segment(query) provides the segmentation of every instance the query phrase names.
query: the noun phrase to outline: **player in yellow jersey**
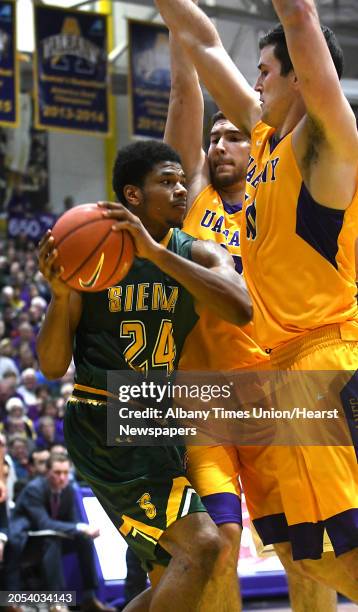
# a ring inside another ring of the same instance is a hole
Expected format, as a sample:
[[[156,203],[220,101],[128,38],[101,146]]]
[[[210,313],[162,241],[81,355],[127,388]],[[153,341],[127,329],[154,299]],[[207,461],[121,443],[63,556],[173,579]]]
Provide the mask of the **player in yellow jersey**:
[[[243,266],[254,303],[255,338],[270,354],[271,369],[289,372],[326,370],[356,372],[358,363],[358,316],[355,281],[354,245],[358,230],[357,165],[358,142],[355,118],[339,85],[341,54],[330,31],[321,29],[313,0],[272,0],[282,25],[261,40],[260,74],[254,92],[227,54],[210,20],[188,0],[155,0],[163,18],[192,57],[201,78],[226,116],[253,139],[248,171],[244,222],[241,239]],[[265,543],[274,543],[286,567],[292,560],[316,579],[345,592],[347,575],[354,581],[350,596],[358,602],[358,471],[354,443],[354,408],[357,404],[357,377],[356,373],[339,393],[351,439],[348,446],[306,446],[258,447],[244,458],[241,473],[254,523]],[[336,553],[323,553],[323,539],[326,530]],[[302,390],[306,379],[302,374]]]
[[[240,245],[240,232],[242,205],[250,146],[249,139],[219,112],[213,118],[208,155],[202,150],[203,114],[204,110],[203,99],[196,71],[172,36],[170,40],[171,60],[171,93],[165,135],[165,140],[181,153],[188,182],[188,212],[183,225],[184,231],[200,239],[212,240],[228,249],[232,253],[237,272],[242,273]],[[233,446],[218,446],[188,446],[188,474],[200,491],[203,502],[211,516],[218,526],[222,537],[231,550],[230,560],[227,564],[225,574],[217,578],[212,586],[226,601],[226,610],[232,612],[240,610],[237,568],[242,526],[241,495],[238,477],[239,471],[239,461],[237,449]],[[209,309],[201,309],[201,324],[195,326],[184,346],[179,365],[179,369],[194,370],[229,370],[258,363],[266,358],[266,354],[258,348],[249,335],[249,327],[239,331],[234,325],[223,324],[218,317],[212,316]]]
[[[165,140],[180,152],[188,178],[188,213],[184,222],[184,231],[200,239],[213,240],[228,249],[232,255],[238,272],[242,273],[240,238],[242,207],[245,192],[246,172],[249,159],[250,140],[219,111],[213,116],[209,148],[206,155],[202,147],[202,138],[204,107],[202,93],[195,68],[174,37],[170,35],[171,67],[171,91],[165,135]],[[240,454],[236,446],[219,446],[205,447],[196,446],[188,448],[188,472],[211,516],[218,526],[223,540],[231,545],[231,557],[226,574],[213,583],[213,587],[223,593],[227,610],[238,610],[240,605],[238,589],[237,567],[242,527],[239,478]],[[268,357],[251,338],[251,325],[240,329],[224,322],[207,311],[201,311],[201,318],[187,339],[179,365],[180,369],[195,370],[227,370],[243,368],[252,368],[267,361]],[[334,592],[289,568],[290,599],[294,610],[311,609],[328,611],[336,609]]]

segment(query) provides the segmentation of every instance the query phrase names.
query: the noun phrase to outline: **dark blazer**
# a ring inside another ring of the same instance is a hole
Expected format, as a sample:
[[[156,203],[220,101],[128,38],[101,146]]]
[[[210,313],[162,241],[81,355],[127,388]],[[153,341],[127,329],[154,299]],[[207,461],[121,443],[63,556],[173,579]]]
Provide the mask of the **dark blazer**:
[[[8,519],[6,502],[2,502],[1,504],[0,502],[0,532],[6,535],[7,537],[8,533]]]
[[[58,515],[56,519],[52,518],[51,513],[51,493],[48,481],[46,477],[37,477],[28,483],[22,490],[16,501],[16,506],[12,515],[10,524],[11,538],[17,540],[23,547],[26,543],[28,530],[53,530],[62,532],[69,536],[73,536],[78,533],[75,525],[79,522],[75,500],[75,495],[73,487],[70,483],[61,493]]]

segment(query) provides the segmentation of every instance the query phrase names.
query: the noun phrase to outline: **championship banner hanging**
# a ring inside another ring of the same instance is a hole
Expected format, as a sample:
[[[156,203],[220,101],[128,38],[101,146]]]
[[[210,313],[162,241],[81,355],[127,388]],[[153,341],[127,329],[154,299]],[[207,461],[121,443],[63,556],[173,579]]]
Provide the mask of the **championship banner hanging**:
[[[17,103],[18,85],[18,70],[16,54],[16,7],[15,2],[0,0],[0,125],[16,127],[18,124],[18,107]]]
[[[107,59],[107,19],[105,15],[91,12],[68,10],[41,5],[35,5],[35,31],[36,49],[34,65],[35,94],[35,124],[37,128],[53,129],[95,135],[107,135],[110,131],[109,108],[109,79]]]
[[[162,25],[129,20],[128,25],[129,57],[129,84],[132,132],[133,136],[145,137],[161,139],[163,138],[170,94],[170,70],[169,37],[168,30]]]

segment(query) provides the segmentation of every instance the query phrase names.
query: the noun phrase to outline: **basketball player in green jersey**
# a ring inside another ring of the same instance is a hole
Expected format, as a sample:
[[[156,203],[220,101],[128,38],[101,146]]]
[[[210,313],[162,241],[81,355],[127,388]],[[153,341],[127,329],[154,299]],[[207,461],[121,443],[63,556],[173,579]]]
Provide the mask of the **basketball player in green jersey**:
[[[235,270],[230,256],[220,246],[196,240],[180,231],[186,209],[185,179],[178,155],[168,145],[152,141],[133,143],[118,153],[113,176],[113,183],[117,198],[126,204],[102,203],[103,215],[113,219],[113,231],[128,230],[132,236],[137,256],[127,277],[116,287],[97,293],[75,293],[61,281],[54,240],[49,231],[40,242],[39,268],[51,286],[52,297],[38,340],[38,352],[41,369],[48,378],[58,378],[66,372],[73,353],[76,367],[76,384],[65,415],[65,433],[69,451],[79,472],[92,488],[110,518],[150,572],[156,566],[170,564],[156,585],[154,570],[151,576],[154,587],[147,595],[151,611],[168,610],[168,602],[175,601],[175,611],[220,610],[222,604],[206,592],[215,575],[225,568],[227,551],[220,541],[217,530],[185,475],[179,451],[175,446],[106,446],[106,376],[108,370],[146,370],[152,367],[170,374],[176,366],[184,340],[197,319],[195,303],[210,305],[214,312],[235,325],[245,325],[251,318],[251,306],[245,285]],[[129,610],[146,608],[135,608],[131,602]]]

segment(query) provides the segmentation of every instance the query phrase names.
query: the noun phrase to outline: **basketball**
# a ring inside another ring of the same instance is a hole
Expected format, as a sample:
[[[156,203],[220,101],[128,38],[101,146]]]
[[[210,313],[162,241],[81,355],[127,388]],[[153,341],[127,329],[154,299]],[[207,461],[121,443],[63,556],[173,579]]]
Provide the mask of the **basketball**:
[[[127,231],[113,232],[112,227],[114,220],[103,217],[103,210],[93,203],[76,206],[62,215],[55,224],[52,230],[58,252],[58,262],[64,269],[61,277],[64,282],[74,289],[80,291],[97,292],[116,284],[126,276],[132,264],[134,256],[134,246],[130,235]]]

